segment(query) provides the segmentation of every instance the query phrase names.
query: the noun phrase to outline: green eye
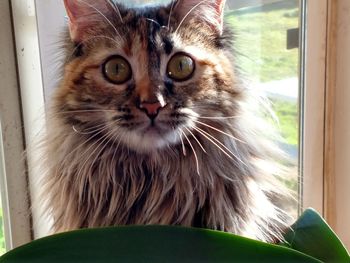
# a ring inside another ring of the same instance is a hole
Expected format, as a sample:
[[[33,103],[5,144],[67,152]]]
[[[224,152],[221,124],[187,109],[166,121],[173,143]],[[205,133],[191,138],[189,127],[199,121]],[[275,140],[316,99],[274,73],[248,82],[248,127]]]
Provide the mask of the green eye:
[[[116,84],[122,84],[126,82],[131,79],[132,75],[132,71],[130,65],[127,60],[120,56],[113,56],[106,61],[103,66],[103,73],[105,77],[108,81],[113,83]]]
[[[183,53],[178,53],[173,56],[168,63],[167,70],[168,77],[176,81],[183,81],[187,80],[191,78],[194,72],[195,68],[195,64],[193,59],[189,56]]]

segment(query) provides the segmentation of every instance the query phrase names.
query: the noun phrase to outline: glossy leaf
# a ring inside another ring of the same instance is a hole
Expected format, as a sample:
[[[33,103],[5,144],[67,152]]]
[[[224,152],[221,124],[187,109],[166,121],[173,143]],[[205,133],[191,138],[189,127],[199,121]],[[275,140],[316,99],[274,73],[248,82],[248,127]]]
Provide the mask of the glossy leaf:
[[[319,214],[312,209],[307,209],[298,220],[291,228],[291,229],[285,236],[286,241],[288,242],[287,246],[291,248],[312,256],[327,263],[333,262],[338,263],[350,263],[350,257],[345,247],[333,231]]]
[[[302,262],[313,263],[319,261],[294,250],[279,246],[264,243],[222,232],[191,228],[156,226],[130,226],[123,227],[80,230],[56,235],[31,242],[6,254],[0,258],[0,263],[19,262],[124,262],[270,262]]]

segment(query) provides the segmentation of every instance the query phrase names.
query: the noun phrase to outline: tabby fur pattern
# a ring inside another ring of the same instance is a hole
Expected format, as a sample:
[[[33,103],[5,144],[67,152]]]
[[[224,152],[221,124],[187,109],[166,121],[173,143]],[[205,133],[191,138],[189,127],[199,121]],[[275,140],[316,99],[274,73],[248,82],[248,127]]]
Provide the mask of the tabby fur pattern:
[[[239,77],[235,64],[233,34],[223,21],[224,0],[190,1],[178,0],[164,6],[150,6],[142,8],[131,8],[106,0],[64,0],[70,21],[66,61],[62,79],[54,94],[47,120],[47,134],[43,143],[44,152],[41,162],[45,171],[43,194],[48,213],[54,220],[53,232],[58,232],[76,229],[117,225],[138,225],[151,224],[193,226],[225,231],[265,241],[280,239],[282,230],[287,224],[286,215],[277,206],[283,197],[276,175],[277,171],[276,151],[264,134],[267,130],[256,122],[256,104],[250,102],[252,97]],[[130,81],[121,86],[108,82],[101,72],[101,66],[107,58],[114,55],[120,55],[127,59],[132,69],[133,75]],[[196,68],[192,77],[188,80],[180,82],[170,79],[166,73],[168,60],[177,52],[184,52],[194,59]],[[152,123],[147,115],[138,106],[141,100],[163,100],[165,105]]]

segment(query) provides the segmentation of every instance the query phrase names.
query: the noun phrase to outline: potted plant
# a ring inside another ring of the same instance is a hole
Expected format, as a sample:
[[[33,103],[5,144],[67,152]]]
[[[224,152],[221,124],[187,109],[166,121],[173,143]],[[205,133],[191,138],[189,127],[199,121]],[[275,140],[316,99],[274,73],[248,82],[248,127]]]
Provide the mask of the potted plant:
[[[344,246],[327,224],[314,210],[308,209],[304,213],[285,235],[285,242],[277,245],[269,244],[222,232],[202,229],[178,227],[174,226],[136,226],[114,227],[94,229],[85,229],[59,234],[37,240],[9,252],[0,258],[0,263],[17,262],[311,262],[334,262],[341,263],[350,262],[350,257]]]

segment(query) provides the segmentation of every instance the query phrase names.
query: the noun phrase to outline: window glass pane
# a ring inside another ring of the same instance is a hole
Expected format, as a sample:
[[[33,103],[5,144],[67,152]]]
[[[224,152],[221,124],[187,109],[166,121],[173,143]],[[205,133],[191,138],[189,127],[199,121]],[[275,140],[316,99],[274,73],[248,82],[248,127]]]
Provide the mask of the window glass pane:
[[[272,108],[278,118],[278,122],[273,122],[277,129],[280,133],[282,138],[277,142],[290,158],[290,161],[286,164],[290,169],[290,177],[286,179],[285,183],[293,192],[298,193],[298,164],[299,122],[298,118],[299,100],[298,96],[299,84],[299,51],[298,47],[299,39],[299,0],[264,0],[246,1],[228,0],[229,9],[226,14],[226,19],[233,29],[236,35],[234,46],[237,52],[236,56],[237,62],[245,78],[247,78],[250,86],[267,96],[271,102]],[[290,213],[297,215],[298,207],[296,203],[289,204]]]
[[[2,203],[2,199],[3,189],[4,185],[3,184],[5,176],[4,171],[4,162],[3,141],[2,132],[1,121],[0,123],[0,255],[3,255],[6,251],[5,235],[4,226],[4,216]]]
[[[5,243],[4,227],[3,212],[1,202],[1,196],[0,199],[0,255],[4,254],[6,252]]]

